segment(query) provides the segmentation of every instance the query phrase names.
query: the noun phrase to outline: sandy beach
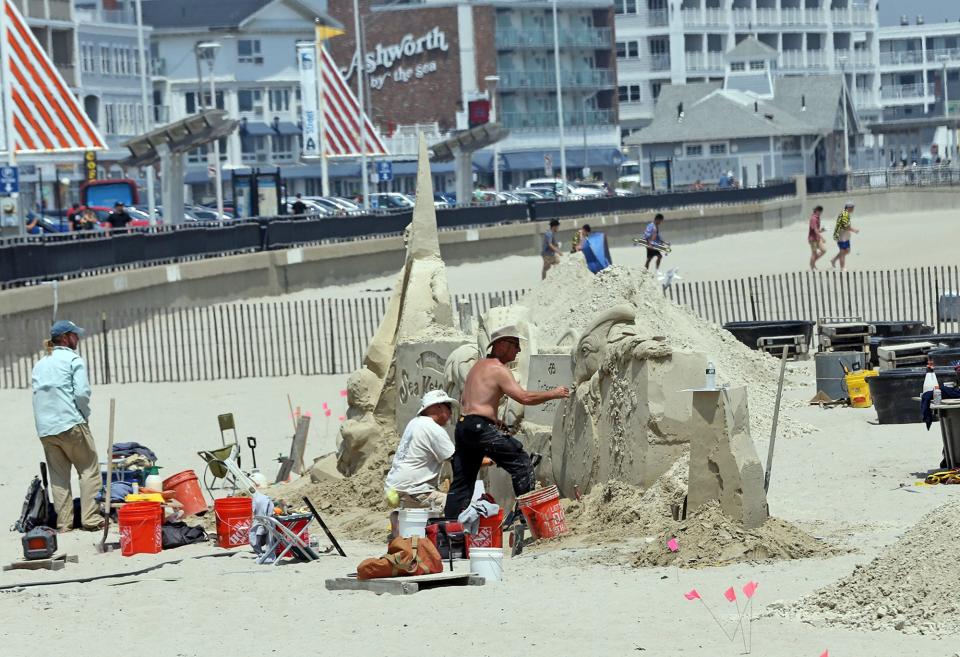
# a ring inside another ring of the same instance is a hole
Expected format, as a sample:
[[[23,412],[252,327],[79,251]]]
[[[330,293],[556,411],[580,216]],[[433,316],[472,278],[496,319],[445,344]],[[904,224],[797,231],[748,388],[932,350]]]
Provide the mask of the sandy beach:
[[[328,553],[312,563],[259,567],[248,550],[197,545],[150,555],[96,554],[93,534],[74,532],[60,536],[61,550],[80,558],[62,571],[10,571],[0,576],[0,641],[5,655],[68,654],[86,657],[114,650],[146,651],[162,657],[329,652],[361,657],[434,653],[477,657],[491,655],[741,655],[745,649],[739,634],[730,642],[745,597],[728,603],[722,592],[754,580],[758,585],[747,627],[753,654],[769,657],[830,656],[954,655],[956,649],[931,633],[828,623],[825,615],[798,611],[791,605],[840,580],[881,554],[925,514],[957,496],[953,486],[919,487],[913,483],[940,460],[940,431],[920,424],[878,426],[874,409],[824,408],[806,405],[815,392],[812,360],[789,364],[781,423],[802,428],[778,437],[768,498],[771,514],[821,541],[830,556],[776,561],[759,559],[710,568],[636,567],[637,555],[658,538],[638,529],[613,542],[580,535],[576,541],[540,545],[504,562],[504,580],[480,587],[442,588],[407,597],[325,590],[324,580],[353,573],[361,559],[382,554],[385,546],[361,539],[351,527],[356,515],[337,512],[355,503],[347,499],[315,499],[349,554],[346,559]],[[241,441],[249,435],[258,437],[257,463],[273,479],[276,454],[289,451],[292,428],[286,397],[314,417],[307,448],[308,461],[335,449],[336,419],[345,412],[345,375],[95,387],[91,428],[101,453],[106,448],[109,399],[117,399],[117,440],[139,441],[157,452],[165,477],[187,468],[203,471],[197,451],[220,446],[217,414],[234,412]],[[803,222],[788,229],[726,237],[678,247],[665,263],[690,279],[803,269],[808,253]],[[34,427],[29,390],[0,391],[5,440],[0,445],[0,510],[10,524],[18,517],[25,488],[43,455]],[[851,269],[951,262],[953,249],[944,243],[926,251],[902,249],[894,239],[910,216],[865,217],[863,232],[855,241]],[[534,255],[447,268],[452,293],[531,287],[539,277],[539,259]],[[338,296],[392,286],[392,277],[344,287],[304,291],[298,295]],[[5,564],[20,557],[20,533],[8,532],[0,540],[0,553]],[[752,431],[757,454],[766,461],[770,428]],[[640,249],[614,249],[617,263],[642,264]],[[924,226],[947,227],[951,213],[924,213]],[[24,586],[106,574],[121,576],[84,583]],[[368,511],[367,523],[386,528],[386,512]],[[177,559],[182,561],[136,576],[122,574]],[[718,626],[703,603],[683,597],[695,587],[722,627]],[[328,544],[316,524],[312,526],[322,549]],[[323,403],[332,409],[330,422],[324,417]]]

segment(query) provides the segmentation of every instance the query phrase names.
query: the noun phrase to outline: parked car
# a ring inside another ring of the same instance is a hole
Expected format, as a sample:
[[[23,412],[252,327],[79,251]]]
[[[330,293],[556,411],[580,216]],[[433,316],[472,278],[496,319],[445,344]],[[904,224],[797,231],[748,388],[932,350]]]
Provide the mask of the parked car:
[[[310,215],[329,216],[335,214],[335,211],[326,205],[321,204],[314,200],[301,197],[301,200],[307,208],[307,214]],[[290,215],[294,215],[293,205],[296,201],[295,197],[292,199],[288,198],[285,204],[286,214]]]
[[[540,178],[527,181],[525,186],[536,190],[547,189],[553,190],[557,197],[566,200],[597,197],[605,195],[605,191],[587,187],[581,187],[567,183],[558,178]]]
[[[370,207],[374,209],[389,210],[407,210],[414,208],[414,202],[410,198],[403,194],[399,193],[375,193],[370,195]]]
[[[594,182],[578,181],[573,186],[577,193],[582,196],[588,197],[592,196],[597,197],[604,197],[608,195],[607,187],[601,182]]]
[[[518,188],[510,191],[511,194],[524,202],[543,200],[547,200],[550,198],[542,190],[537,190],[530,188]]]
[[[196,216],[201,221],[223,221],[233,219],[233,216],[225,211],[222,215],[218,214],[216,208],[212,208],[205,206],[189,206],[190,212]]]

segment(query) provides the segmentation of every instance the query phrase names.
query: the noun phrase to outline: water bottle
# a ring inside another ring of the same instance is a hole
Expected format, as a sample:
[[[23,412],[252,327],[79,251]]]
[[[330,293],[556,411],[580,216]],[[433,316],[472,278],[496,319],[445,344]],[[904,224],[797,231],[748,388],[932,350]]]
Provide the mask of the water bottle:
[[[716,371],[714,363],[712,361],[708,361],[707,367],[705,373],[706,374],[705,387],[707,389],[712,390],[716,389]]]
[[[933,405],[937,405],[941,404],[942,400],[942,392],[938,384],[933,388],[932,403]]]

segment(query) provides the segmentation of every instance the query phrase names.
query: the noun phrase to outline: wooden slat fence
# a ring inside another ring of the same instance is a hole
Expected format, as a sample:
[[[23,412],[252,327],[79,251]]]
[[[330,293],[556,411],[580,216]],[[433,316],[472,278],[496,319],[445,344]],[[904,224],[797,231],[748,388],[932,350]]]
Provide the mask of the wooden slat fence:
[[[389,295],[364,295],[355,297],[225,304],[186,308],[142,308],[97,315],[70,317],[74,322],[90,331],[80,345],[93,384],[197,381],[299,375],[342,374],[356,370],[385,313]],[[42,341],[49,329],[49,321],[21,320],[0,317],[0,388],[29,388],[32,366],[42,354]],[[461,295],[453,301],[470,300],[475,314],[485,312],[489,307],[512,304],[524,294],[521,290]],[[20,344],[25,336],[36,336],[36,350],[27,354],[14,348],[9,336],[17,336]]]

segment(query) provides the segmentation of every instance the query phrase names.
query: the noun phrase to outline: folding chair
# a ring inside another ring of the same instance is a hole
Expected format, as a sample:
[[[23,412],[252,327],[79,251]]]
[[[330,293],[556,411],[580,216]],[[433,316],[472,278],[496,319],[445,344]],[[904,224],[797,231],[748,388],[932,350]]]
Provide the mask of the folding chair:
[[[197,452],[206,464],[203,479],[204,485],[212,498],[217,479],[224,480],[220,490],[230,487],[234,494],[253,495],[257,489],[255,484],[247,474],[243,472],[237,464],[236,459],[239,454],[239,445],[235,443],[214,450]]]
[[[268,534],[268,538],[265,549],[256,559],[258,565],[272,562],[274,566],[287,556],[293,556],[303,561],[313,561],[319,559],[319,554],[299,535],[274,517],[270,516],[256,515],[254,519],[254,526],[259,524],[266,528]],[[307,526],[313,518],[312,514],[302,514],[308,518]],[[281,552],[276,553],[279,547]]]

